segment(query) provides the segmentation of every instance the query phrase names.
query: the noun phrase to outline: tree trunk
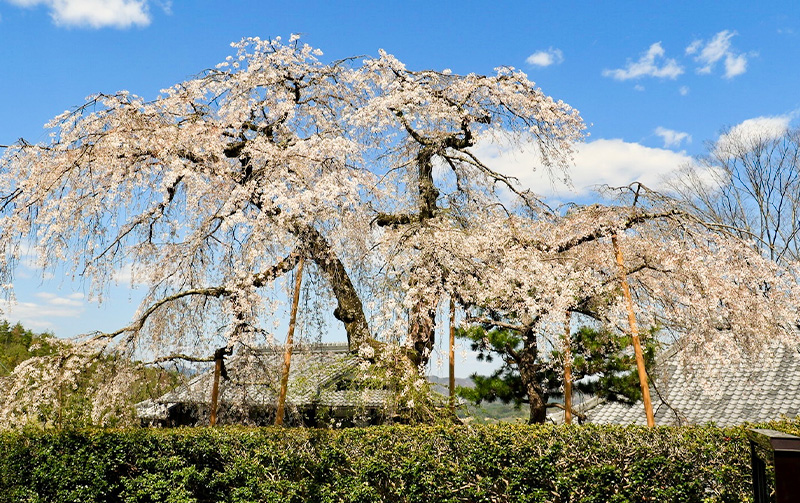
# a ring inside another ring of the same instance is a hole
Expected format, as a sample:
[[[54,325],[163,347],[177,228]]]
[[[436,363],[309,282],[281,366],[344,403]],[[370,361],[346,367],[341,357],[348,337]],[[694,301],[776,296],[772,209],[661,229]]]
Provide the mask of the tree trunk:
[[[542,395],[542,390],[540,385],[529,385],[527,387],[530,408],[529,421],[530,424],[544,424],[546,420],[546,403]]]
[[[301,239],[310,257],[320,269],[330,284],[337,302],[333,315],[344,324],[348,339],[348,344],[351,350],[358,348],[362,343],[371,339],[370,331],[359,295],[351,281],[343,264],[336,255],[323,235],[316,228],[297,219],[293,222],[292,232]]]
[[[564,420],[565,424],[572,424],[572,365],[570,325],[571,319],[570,312],[567,310],[565,323],[564,346],[564,403],[565,407],[564,412]]]
[[[417,157],[417,161],[419,170],[418,175],[419,205],[419,218],[421,222],[434,217],[438,211],[437,202],[439,192],[435,185],[433,178],[433,151],[429,146],[421,150]]]
[[[420,302],[413,308],[409,314],[409,339],[413,348],[412,361],[417,367],[426,365],[427,363],[435,341],[435,308],[431,308],[427,303]]]
[[[435,342],[436,314],[436,304],[432,301],[421,301],[409,312],[409,331],[408,338],[412,345],[414,353],[411,358],[418,367],[426,365]],[[439,192],[436,188],[433,177],[433,149],[427,145],[417,154],[419,205],[419,220],[423,225],[425,221],[436,216],[438,210],[437,203]]]
[[[336,318],[344,324],[348,339],[348,345],[351,350],[358,347],[364,342],[371,340],[370,331],[359,295],[352,282],[343,264],[323,235],[312,225],[305,222],[300,217],[295,217],[290,220],[289,231],[299,239],[307,255],[319,268],[328,281],[337,300],[337,306],[333,313]],[[262,211],[278,214],[282,211],[278,208],[264,208],[262,202],[256,199],[251,199],[252,203]]]
[[[539,373],[540,367],[537,361],[538,353],[537,341],[532,329],[529,325],[523,334],[523,348],[518,351],[518,366],[522,383],[527,393],[530,407],[529,424],[543,424],[546,419],[546,396],[539,380]]]
[[[209,426],[215,426],[217,422],[217,415],[219,391],[219,382],[222,369],[224,354],[222,350],[219,349],[215,351],[214,359],[215,363],[211,396]]]

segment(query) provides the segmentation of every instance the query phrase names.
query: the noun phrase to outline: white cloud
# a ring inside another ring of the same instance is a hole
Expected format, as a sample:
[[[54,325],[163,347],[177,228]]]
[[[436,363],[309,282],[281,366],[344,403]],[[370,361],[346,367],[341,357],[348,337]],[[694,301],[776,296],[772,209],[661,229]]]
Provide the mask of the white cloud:
[[[755,143],[780,137],[789,129],[792,115],[782,115],[781,116],[765,117],[765,116],[748,119],[734,126],[720,136],[714,146],[715,154],[723,158],[733,156],[739,148],[746,148]]]
[[[661,127],[657,127],[654,132],[663,139],[665,149],[666,148],[675,147],[679,147],[685,140],[687,143],[691,143],[692,138],[690,134],[685,132],[681,132]]]
[[[141,271],[134,271],[132,264],[129,263],[116,270],[112,273],[112,278],[116,283],[117,285],[132,288],[144,285],[143,279],[146,275]]]
[[[688,86],[681,86],[679,89],[679,93],[681,96],[685,96],[688,95],[690,90]]]
[[[747,66],[747,56],[741,53],[737,54],[731,48],[731,38],[738,34],[734,31],[725,30],[718,33],[711,39],[707,42],[699,39],[694,41],[687,47],[685,51],[687,55],[695,55],[694,59],[702,65],[695,70],[700,74],[710,74],[717,63],[723,61],[725,71],[723,76],[729,79],[746,72]]]
[[[66,297],[58,296],[52,293],[46,292],[39,292],[34,295],[51,306],[60,306],[83,307],[84,303],[83,300],[84,298],[82,294],[78,293],[76,298],[76,294],[72,294]]]
[[[85,312],[85,304],[83,294],[75,293],[65,296],[61,296],[46,292],[40,292],[34,295],[41,302],[12,302],[0,299],[0,311],[5,319],[13,322],[20,321],[25,327],[35,330],[49,330],[59,327],[58,318],[78,318]]]
[[[575,167],[573,182],[576,188],[582,187],[586,190],[599,184],[606,184],[612,186],[622,186],[638,181],[649,187],[656,189],[660,188],[664,177],[691,161],[691,157],[682,152],[663,149],[646,147],[637,143],[626,142],[620,139],[600,139],[580,145],[575,160]]]
[[[170,15],[172,14],[172,1],[170,0],[154,0],[154,3],[160,7],[160,8],[165,14]]]
[[[587,196],[599,185],[624,186],[636,181],[655,189],[660,189],[664,178],[692,160],[691,157],[682,152],[648,147],[635,143],[626,142],[620,139],[601,139],[577,145],[575,165],[569,172],[572,183],[572,188],[561,182],[552,183],[544,170],[533,171],[532,166],[538,165],[538,157],[533,148],[517,149],[504,148],[497,145],[479,145],[476,149],[476,153],[491,168],[517,177],[524,188],[529,188],[534,192],[549,198],[558,198],[565,201]]]
[[[39,5],[44,5],[50,10],[50,14],[55,24],[62,26],[101,28],[105,27],[126,28],[133,26],[148,26],[151,20],[147,0],[6,0],[11,3],[24,7],[31,7]]]
[[[675,79],[684,72],[683,68],[673,58],[664,59],[665,52],[660,42],[656,42],[641,56],[639,60],[634,62],[629,60],[624,69],[604,70],[601,75],[622,81],[644,77],[653,77]]]
[[[564,59],[562,51],[558,49],[551,48],[546,50],[538,51],[530,55],[525,61],[530,65],[544,67],[562,63]]]
[[[731,78],[746,72],[747,62],[746,56],[742,54],[737,55],[727,54],[725,60],[725,78]]]

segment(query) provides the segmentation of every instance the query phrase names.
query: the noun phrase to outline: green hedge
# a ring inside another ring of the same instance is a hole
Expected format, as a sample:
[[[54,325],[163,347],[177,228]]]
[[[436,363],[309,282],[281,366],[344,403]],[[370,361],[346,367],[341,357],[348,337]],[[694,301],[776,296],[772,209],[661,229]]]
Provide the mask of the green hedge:
[[[516,502],[737,502],[750,500],[749,451],[743,428],[688,427],[647,429],[642,427],[501,425],[470,427],[438,426],[434,427],[406,426],[332,430],[227,427],[166,430],[93,430],[66,432],[38,431],[0,433],[0,502],[171,502]],[[762,426],[800,434],[800,423],[777,423]]]

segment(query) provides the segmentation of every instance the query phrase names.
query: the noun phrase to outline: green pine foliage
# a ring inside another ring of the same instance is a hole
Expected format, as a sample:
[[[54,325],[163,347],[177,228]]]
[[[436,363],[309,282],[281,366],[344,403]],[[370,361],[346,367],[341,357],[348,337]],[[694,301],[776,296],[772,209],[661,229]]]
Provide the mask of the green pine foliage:
[[[614,401],[633,403],[641,399],[641,387],[630,335],[613,333],[588,327],[582,327],[572,334],[571,347],[573,358],[573,377],[576,382],[575,389],[588,394],[593,394]],[[641,341],[646,370],[649,372],[653,367],[659,345],[655,335],[656,329],[651,329],[649,333],[641,337]],[[558,352],[553,352],[552,357],[559,362],[564,357]],[[582,379],[591,375],[593,379]]]
[[[571,347],[573,359],[572,372],[575,390],[612,400],[632,403],[641,398],[638,373],[629,335],[622,335],[585,326],[571,334]],[[503,364],[489,376],[472,374],[474,388],[459,387],[458,394],[473,403],[494,402],[513,403],[517,408],[528,402],[527,392],[521,380],[518,364],[511,355],[521,349],[523,343],[521,332],[503,328],[488,329],[477,325],[458,329],[456,333],[457,337],[469,341],[472,350],[478,352],[477,360],[490,362],[499,359]],[[558,351],[551,351],[537,360],[537,374],[545,392],[545,399],[562,397],[562,367],[563,355]],[[653,329],[649,335],[642,338],[646,369],[652,368],[658,347]]]
[[[520,334],[514,330],[496,328],[488,330],[480,326],[471,326],[467,328],[457,328],[456,337],[470,341],[472,350],[477,352],[477,360],[491,362],[496,358],[501,358],[503,362],[502,366],[489,376],[484,376],[477,374],[470,375],[475,387],[458,387],[457,391],[460,396],[476,404],[483,402],[492,403],[499,400],[504,403],[513,403],[517,408],[528,401],[525,389],[520,378],[519,371],[514,362],[508,358],[502,358],[508,355],[509,350],[517,351],[522,345],[522,339]]]

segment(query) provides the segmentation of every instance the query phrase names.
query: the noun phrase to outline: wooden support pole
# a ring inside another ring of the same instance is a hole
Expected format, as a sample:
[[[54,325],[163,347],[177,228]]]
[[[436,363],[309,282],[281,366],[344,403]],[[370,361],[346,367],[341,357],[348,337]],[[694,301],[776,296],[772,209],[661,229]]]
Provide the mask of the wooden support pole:
[[[281,378],[280,389],[275,420],[275,425],[279,426],[283,424],[283,419],[285,411],[285,404],[288,386],[291,359],[293,348],[293,338],[294,334],[301,287],[304,258],[300,257],[295,274],[295,284],[290,315],[290,320],[285,349]]]
[[[455,337],[455,303],[451,296],[450,303],[449,336],[449,404],[452,413],[455,413],[455,355],[454,351]]]
[[[571,333],[570,326],[571,318],[570,313],[568,310],[566,314],[564,340],[564,391],[565,411],[564,420],[566,424],[572,424],[572,379],[571,368],[572,364],[571,347],[571,342],[570,337]]]
[[[217,415],[219,392],[219,382],[226,348],[221,348],[216,350],[214,356],[215,366],[211,397],[211,406],[209,422],[210,426],[215,426],[217,422]]]
[[[634,307],[627,280],[627,276],[623,258],[616,230],[612,235],[612,245],[613,245],[620,276],[620,281],[624,297],[626,301],[629,323],[636,360],[646,417],[648,426],[651,427],[655,426],[653,411],[642,350],[635,318]]]

